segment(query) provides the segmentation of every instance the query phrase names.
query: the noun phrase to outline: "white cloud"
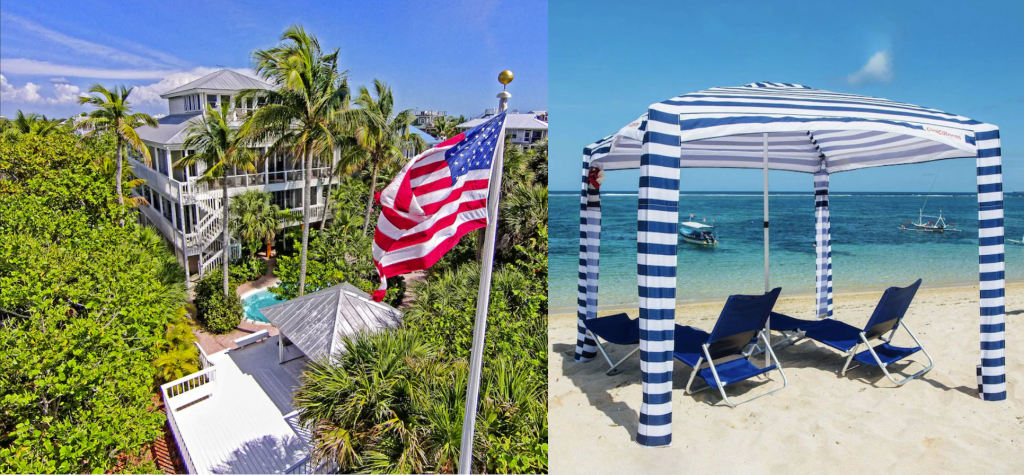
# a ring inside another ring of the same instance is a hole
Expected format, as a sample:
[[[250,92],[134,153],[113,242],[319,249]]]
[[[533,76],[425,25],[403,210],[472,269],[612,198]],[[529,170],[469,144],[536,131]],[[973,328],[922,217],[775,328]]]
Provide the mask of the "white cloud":
[[[7,78],[0,74],[0,99],[13,102],[24,102],[28,103],[35,102],[39,102],[43,99],[38,93],[40,86],[29,82],[24,87],[18,88],[8,83]]]
[[[197,67],[189,71],[182,71],[167,74],[161,81],[152,84],[141,86],[135,86],[130,97],[132,103],[139,104],[154,103],[162,103],[167,100],[160,98],[160,94],[188,83],[206,75],[224,68]],[[228,68],[238,73],[252,77],[258,77],[253,70],[241,68]]]
[[[893,77],[891,54],[888,50],[879,51],[872,55],[864,66],[857,71],[848,75],[846,79],[849,84],[853,86],[857,86],[868,83],[875,82],[887,83],[891,81]]]
[[[38,93],[42,87],[28,81],[24,86],[20,87],[15,86],[9,83],[5,76],[0,73],[0,98],[5,101],[9,101],[13,103],[25,103],[48,104],[62,105],[63,104],[75,104],[79,96],[83,95],[79,87],[71,84],[59,83],[54,85],[54,97],[44,97]]]
[[[173,56],[150,49],[140,45],[130,44],[135,49],[147,53],[149,57],[135,54],[126,51],[122,48],[116,48],[69,36],[47,28],[14,14],[5,13],[4,18],[13,22],[28,32],[33,33],[44,40],[63,45],[79,54],[130,65],[135,67],[156,68],[171,66],[181,67],[188,63]]]
[[[49,81],[54,84],[67,83],[69,82],[66,78],[62,77],[54,77],[56,78],[51,78]]]
[[[0,71],[9,74],[39,75],[48,76],[66,76],[105,79],[156,79],[165,77],[174,72],[170,70],[118,69],[94,68],[55,64],[47,62],[21,58],[4,59],[0,64]]]
[[[54,87],[54,98],[48,100],[48,102],[55,104],[72,104],[77,103],[78,97],[84,95],[81,91],[79,87],[71,84],[56,84]]]

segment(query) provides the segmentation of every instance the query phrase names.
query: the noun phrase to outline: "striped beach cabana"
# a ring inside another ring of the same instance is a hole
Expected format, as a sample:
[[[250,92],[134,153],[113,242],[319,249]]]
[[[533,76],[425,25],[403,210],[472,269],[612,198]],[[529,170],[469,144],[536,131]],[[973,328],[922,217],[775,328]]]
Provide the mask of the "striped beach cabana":
[[[828,192],[829,174],[871,167],[919,163],[937,160],[969,157],[976,158],[979,223],[980,338],[981,362],[976,368],[980,398],[990,401],[1006,400],[1004,340],[1004,244],[1002,176],[999,132],[996,126],[937,110],[878,98],[818,90],[796,84],[759,82],[739,87],[716,88],[672,98],[649,106],[648,112],[618,132],[584,148],[580,235],[577,362],[595,358],[596,344],[586,333],[586,322],[597,314],[601,221],[601,195],[590,176],[598,170],[640,169],[637,250],[643,396],[636,442],[647,447],[671,444],[673,348],[677,281],[677,237],[680,168],[763,168],[765,172],[765,245],[766,291],[768,280],[768,169],[809,173],[814,175],[817,257],[815,309],[820,319],[832,314],[831,247],[829,232]]]

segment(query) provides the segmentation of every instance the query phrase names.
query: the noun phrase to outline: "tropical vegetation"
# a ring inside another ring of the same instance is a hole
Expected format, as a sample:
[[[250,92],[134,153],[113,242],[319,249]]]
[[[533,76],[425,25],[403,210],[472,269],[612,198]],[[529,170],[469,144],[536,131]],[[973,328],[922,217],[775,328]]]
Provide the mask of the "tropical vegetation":
[[[231,199],[229,227],[236,239],[240,240],[248,251],[250,256],[255,257],[260,247],[265,246],[267,259],[271,258],[273,242],[285,221],[291,219],[290,213],[285,212],[278,206],[272,203],[272,195],[267,192],[262,192],[255,190],[250,190]]]
[[[279,86],[274,90],[244,90],[239,95],[240,100],[254,100],[265,101],[265,105],[257,109],[243,127],[242,134],[251,137],[270,137],[274,141],[271,150],[288,150],[296,157],[301,157],[303,182],[302,202],[303,216],[298,293],[304,295],[310,225],[310,187],[314,158],[330,156],[334,148],[334,138],[340,126],[339,113],[348,107],[349,93],[346,72],[338,72],[338,50],[328,53],[323,52],[317,38],[307,33],[303,27],[296,25],[286,29],[280,38],[280,43],[268,49],[255,51],[253,55],[258,75]]]
[[[123,157],[125,146],[137,151],[144,163],[149,164],[151,160],[149,151],[135,130],[142,126],[157,127],[157,120],[145,113],[132,113],[128,99],[133,89],[121,85],[110,90],[99,84],[94,84],[89,90],[92,95],[78,98],[79,104],[88,104],[96,108],[88,114],[86,119],[79,122],[75,127],[83,133],[83,137],[89,137],[96,134],[109,132],[116,138],[116,157],[115,188],[119,204],[124,204],[122,189]]]
[[[117,141],[96,136],[81,140],[64,128],[47,134],[3,134],[0,144],[0,222],[0,362],[0,472],[13,473],[155,472],[147,446],[160,436],[165,417],[153,406],[155,384],[195,368],[196,353],[185,328],[186,291],[184,272],[159,236],[137,224],[129,208],[115,198],[131,191],[97,164],[116,155]]]
[[[370,189],[376,190],[379,173],[382,167],[395,166],[404,159],[404,151],[409,148],[415,154],[425,149],[425,143],[422,138],[409,132],[410,126],[415,119],[412,109],[395,111],[393,94],[391,88],[376,78],[373,83],[373,93],[365,87],[360,87],[360,92],[354,103],[360,107],[350,111],[345,117],[352,128],[358,146],[367,153],[356,157],[364,160],[355,167],[367,167],[371,170],[370,181]],[[362,232],[365,236],[369,225],[375,196],[371,194],[366,197],[366,208]]]

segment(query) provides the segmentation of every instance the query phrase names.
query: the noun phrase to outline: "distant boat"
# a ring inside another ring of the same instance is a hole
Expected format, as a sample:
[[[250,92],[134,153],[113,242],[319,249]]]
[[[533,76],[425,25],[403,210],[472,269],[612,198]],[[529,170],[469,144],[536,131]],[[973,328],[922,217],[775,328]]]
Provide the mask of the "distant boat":
[[[1018,244],[1024,244],[1024,237],[1022,237],[1022,239],[1018,241],[1018,240],[1009,239],[1007,240],[1011,243]]]
[[[715,233],[715,229],[714,225],[709,225],[692,221],[680,223],[679,233],[683,241],[700,246],[718,246],[718,241]]]
[[[923,207],[917,222],[911,221],[907,221],[901,225],[900,229],[915,231],[920,231],[937,233],[952,232],[961,232],[962,230],[956,228],[954,223],[947,223],[942,215],[941,208],[938,216],[923,215]],[[923,217],[936,218],[925,223]]]
[[[938,216],[922,215],[933,188],[937,179],[937,175],[919,211],[919,218],[917,222],[911,221],[904,222],[900,227],[900,229],[912,231],[918,231],[938,233],[951,232],[960,232],[961,230],[956,228],[954,223],[947,223],[942,215],[941,207]],[[924,217],[933,218],[935,219],[924,222]]]

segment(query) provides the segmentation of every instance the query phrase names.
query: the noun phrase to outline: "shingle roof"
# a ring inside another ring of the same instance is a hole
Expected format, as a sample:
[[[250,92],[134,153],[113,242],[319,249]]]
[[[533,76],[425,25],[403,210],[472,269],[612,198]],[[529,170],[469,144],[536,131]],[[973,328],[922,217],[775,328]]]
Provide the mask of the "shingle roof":
[[[345,335],[354,336],[362,332],[375,332],[387,328],[395,328],[402,324],[402,313],[387,305],[375,302],[365,293],[347,282],[278,304],[260,309],[264,316],[274,325],[308,357],[312,359],[326,357],[338,351],[344,351],[344,346],[341,337]]]
[[[506,129],[548,130],[548,124],[538,119],[532,114],[522,114],[508,113],[506,116],[505,125]],[[461,129],[468,129],[481,124],[489,120],[489,116],[485,118],[475,118],[456,126]]]
[[[168,115],[158,119],[158,127],[143,126],[136,129],[136,132],[141,139],[145,141],[161,144],[182,144],[186,138],[184,132],[191,123],[200,121],[201,112],[192,112],[192,113]]]
[[[273,89],[272,85],[261,80],[241,74],[231,70],[226,69],[222,69],[161,94],[160,98],[166,98],[178,95],[188,91],[200,89],[205,90],[216,90],[233,91],[245,89],[264,89],[268,90]]]

